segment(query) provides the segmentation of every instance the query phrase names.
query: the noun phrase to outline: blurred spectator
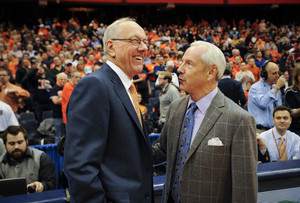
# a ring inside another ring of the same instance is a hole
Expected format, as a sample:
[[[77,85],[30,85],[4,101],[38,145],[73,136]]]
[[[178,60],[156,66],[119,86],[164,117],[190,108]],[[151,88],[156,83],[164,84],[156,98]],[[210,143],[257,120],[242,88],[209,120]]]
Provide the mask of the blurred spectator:
[[[57,84],[51,89],[50,94],[50,98],[52,101],[53,120],[53,124],[55,128],[55,143],[58,143],[59,139],[64,135],[65,135],[65,126],[63,122],[62,113],[62,108],[61,104],[62,98],[62,92],[63,88],[67,82],[67,75],[64,73],[59,73],[57,76],[57,78],[58,84]]]
[[[67,120],[66,115],[67,105],[69,101],[71,94],[75,86],[79,81],[81,78],[81,73],[78,71],[73,71],[71,75],[71,79],[64,87],[62,93],[61,108],[62,106],[63,122],[65,124],[67,124]]]
[[[22,88],[11,83],[9,81],[10,76],[8,71],[4,69],[0,69],[0,90],[1,88],[0,97],[0,101],[2,101],[10,105],[15,115],[18,109],[18,102],[19,98],[22,98],[27,99],[30,97],[30,93]],[[17,119],[17,114],[16,117]]]
[[[255,79],[252,72],[246,69],[246,64],[245,62],[241,62],[241,70],[237,73],[236,74],[235,80],[239,81],[240,82],[241,82],[243,90],[246,90],[247,88],[246,86],[247,82],[252,81],[254,84],[255,80]]]

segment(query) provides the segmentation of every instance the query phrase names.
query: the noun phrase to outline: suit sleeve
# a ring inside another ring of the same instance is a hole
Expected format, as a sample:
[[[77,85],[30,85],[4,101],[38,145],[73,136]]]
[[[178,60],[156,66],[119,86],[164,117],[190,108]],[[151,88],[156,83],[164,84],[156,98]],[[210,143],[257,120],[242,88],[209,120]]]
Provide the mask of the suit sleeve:
[[[241,83],[239,83],[238,86],[238,94],[239,100],[241,104],[241,106],[246,105],[244,104],[248,101],[247,100],[245,96],[244,91],[243,91]]]
[[[106,202],[105,191],[102,184],[102,181],[99,177],[104,152],[107,140],[110,116],[110,110],[109,100],[107,92],[107,85],[102,84],[105,82],[100,81],[94,77],[84,77],[75,87],[69,101],[69,107],[67,113],[68,122],[66,140],[64,153],[64,169],[69,182],[71,200],[74,202],[83,202],[87,203],[92,202]]]
[[[260,162],[265,163],[270,162],[270,159],[268,149],[266,149],[266,151],[263,155],[261,152],[259,148],[259,145],[257,145],[258,151],[258,161],[262,161]]]
[[[254,118],[249,113],[245,113],[241,112],[241,120],[238,127],[233,136],[231,148],[232,184],[232,202],[257,202],[258,187],[257,178],[257,150],[256,131],[256,127]]]

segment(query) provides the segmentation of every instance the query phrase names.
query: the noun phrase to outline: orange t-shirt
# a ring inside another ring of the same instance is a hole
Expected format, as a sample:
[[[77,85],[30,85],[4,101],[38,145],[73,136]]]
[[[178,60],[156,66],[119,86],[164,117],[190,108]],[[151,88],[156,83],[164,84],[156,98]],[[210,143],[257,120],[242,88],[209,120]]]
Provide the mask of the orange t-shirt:
[[[56,54],[60,53],[58,52],[62,50],[62,45],[59,44],[58,46],[53,45],[52,47],[55,51]]]
[[[269,48],[268,52],[271,54],[275,54],[275,58],[277,58],[279,54],[278,55],[278,51],[274,50],[275,49],[271,50]]]
[[[232,68],[232,73],[233,77],[231,78],[235,79],[236,72],[237,74],[239,72],[241,68],[234,65],[233,70]]]
[[[252,72],[254,76],[255,80],[255,82],[259,81],[260,79],[260,74],[261,76],[260,70],[255,64],[253,68],[252,69],[249,65],[249,63],[246,67],[246,69]]]
[[[231,61],[235,62],[235,57],[233,55],[230,59],[229,57],[229,61]],[[240,58],[240,62],[243,62],[243,58],[241,56]]]
[[[15,68],[16,64],[15,66],[14,62],[10,61],[12,62],[9,62],[8,67],[9,70],[11,71],[12,75],[16,75],[16,66]]]
[[[148,73],[153,71],[154,70],[154,66],[158,65],[158,63],[152,64],[154,63],[150,63],[146,65],[147,69],[148,69]],[[154,81],[155,83],[155,78],[153,74],[149,74],[149,79],[150,81]]]
[[[64,87],[62,93],[62,99],[61,103],[63,118],[63,123],[67,123],[66,113],[67,105],[69,101],[71,94],[75,86],[76,85],[73,85],[71,81],[67,83]]]

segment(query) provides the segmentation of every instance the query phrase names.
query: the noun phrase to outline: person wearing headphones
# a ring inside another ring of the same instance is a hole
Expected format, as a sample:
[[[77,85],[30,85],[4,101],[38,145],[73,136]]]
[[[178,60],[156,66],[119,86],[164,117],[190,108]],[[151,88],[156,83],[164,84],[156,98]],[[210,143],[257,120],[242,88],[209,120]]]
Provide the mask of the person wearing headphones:
[[[252,85],[249,92],[248,105],[248,110],[250,114],[252,114],[256,121],[257,133],[260,133],[270,129],[275,126],[272,120],[272,112],[276,106],[282,105],[281,93],[280,88],[285,85],[285,78],[283,75],[279,77],[279,66],[271,60],[267,60],[262,66],[261,71],[261,77],[259,81]]]

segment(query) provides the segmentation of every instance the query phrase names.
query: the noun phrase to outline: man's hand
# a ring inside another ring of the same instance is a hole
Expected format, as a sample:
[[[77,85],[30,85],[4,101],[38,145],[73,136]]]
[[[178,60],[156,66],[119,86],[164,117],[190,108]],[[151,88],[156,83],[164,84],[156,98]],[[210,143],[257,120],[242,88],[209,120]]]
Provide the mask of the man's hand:
[[[257,133],[257,137],[256,135],[257,139],[257,144],[259,144],[261,150],[266,150],[267,148],[266,144],[262,137],[261,138],[260,134]]]
[[[283,74],[281,77],[279,77],[278,81],[277,79],[276,87],[280,88],[284,86],[286,81],[285,77],[284,76]]]
[[[30,184],[27,185],[27,189],[28,187],[32,187],[35,188],[36,192],[42,192],[44,188],[43,184],[41,182],[35,181],[37,182],[34,182]]]

